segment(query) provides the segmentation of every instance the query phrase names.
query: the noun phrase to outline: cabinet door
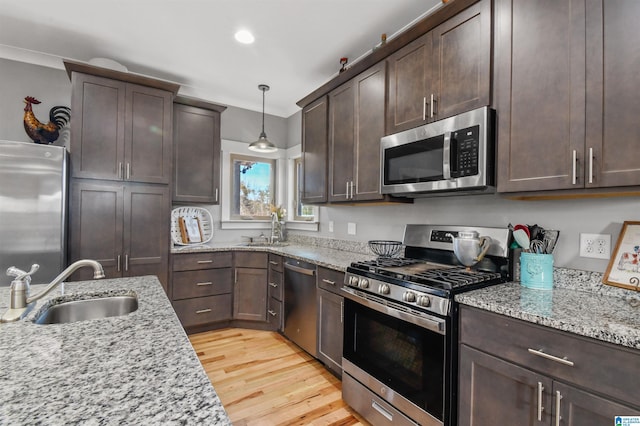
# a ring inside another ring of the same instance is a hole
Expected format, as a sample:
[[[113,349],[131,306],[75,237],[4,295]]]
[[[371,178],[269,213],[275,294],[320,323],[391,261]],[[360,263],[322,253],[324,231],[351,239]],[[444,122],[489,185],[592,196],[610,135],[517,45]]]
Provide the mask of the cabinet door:
[[[72,97],[71,106],[73,117],[71,121],[71,140],[70,144],[71,160],[71,177],[116,180],[121,180],[123,171],[125,131],[125,91],[126,83],[99,77],[72,72]]]
[[[353,179],[355,135],[355,92],[354,79],[337,88],[329,94],[329,201],[345,201],[350,199],[350,192]]]
[[[459,415],[458,424],[462,426],[469,425],[533,425],[550,424],[551,418],[551,400],[552,380],[528,370],[471,348],[462,344],[460,348],[459,381]]]
[[[409,129],[425,123],[427,118],[427,96],[433,86],[431,71],[431,63],[433,55],[432,34],[430,31],[388,57],[387,60],[389,77],[388,82],[388,96],[386,128],[386,133],[390,134]]]
[[[233,312],[233,318],[239,320],[261,321],[263,322],[267,320],[267,269],[245,268],[235,268],[235,274]]]
[[[168,230],[170,198],[169,189],[167,185],[148,185],[131,183],[125,186],[124,210],[125,208],[123,235],[124,255],[124,276],[156,275],[166,290],[168,281],[169,228]]]
[[[319,289],[318,310],[319,319],[318,326],[318,358],[331,370],[340,376],[342,372],[341,366],[343,347],[343,310],[344,298],[322,289]]]
[[[383,198],[380,192],[380,139],[385,135],[385,103],[386,81],[386,62],[383,61],[355,78],[356,96],[355,136],[356,140],[352,197],[356,200],[377,200]]]
[[[103,267],[106,278],[118,278],[122,276],[123,248],[124,184],[115,182],[104,182],[71,179],[71,187],[69,237],[69,253],[71,262],[86,258],[98,261]],[[88,269],[82,268],[72,275],[71,280],[91,280],[93,275]]]
[[[219,203],[220,161],[221,142],[220,137],[220,112],[179,104],[174,104],[174,160],[173,201],[186,202],[198,202],[210,204],[215,204]]]
[[[495,0],[495,106],[499,113],[497,138],[498,142],[498,192],[562,189],[584,186],[579,167],[574,175],[574,157],[582,164],[585,138],[585,1],[573,0],[564,1],[546,0],[534,2],[526,0]]]
[[[433,58],[431,71],[435,85],[432,89],[434,100],[432,105],[430,93],[428,110],[430,119],[438,120],[490,104],[491,86],[490,74],[491,68],[491,1],[483,0],[466,9],[433,30]]]
[[[617,416],[638,416],[638,410],[630,408],[578,389],[574,387],[557,382],[553,385],[553,397],[554,422],[559,412],[562,425],[571,426],[609,426],[614,424],[614,418]]]
[[[127,83],[126,89],[125,138],[125,179],[130,181],[154,183],[169,183],[171,174],[172,162],[172,94],[166,91]]]
[[[640,2],[632,0],[587,0],[587,101],[586,162],[586,187],[605,187],[635,185],[640,185],[640,164],[636,155],[629,155],[640,151],[640,142],[637,135],[640,134],[640,103],[637,94],[640,83],[637,48],[640,44],[640,30],[637,24],[637,19],[640,14]]]
[[[328,188],[327,183],[328,133],[327,123],[328,103],[328,98],[325,96],[304,108],[302,112],[302,177],[301,182],[303,203],[323,203],[327,201]]]

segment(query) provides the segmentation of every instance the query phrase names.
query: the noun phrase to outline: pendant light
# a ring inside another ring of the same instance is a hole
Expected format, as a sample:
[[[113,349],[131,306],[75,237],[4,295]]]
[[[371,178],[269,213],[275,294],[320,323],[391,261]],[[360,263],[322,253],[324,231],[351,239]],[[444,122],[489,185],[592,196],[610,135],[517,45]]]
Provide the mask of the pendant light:
[[[277,147],[272,143],[268,140],[266,134],[264,130],[264,112],[265,92],[270,89],[268,85],[261,84],[258,87],[263,93],[262,124],[262,130],[259,136],[258,140],[250,144],[248,148],[253,151],[263,153],[271,153],[277,151]]]

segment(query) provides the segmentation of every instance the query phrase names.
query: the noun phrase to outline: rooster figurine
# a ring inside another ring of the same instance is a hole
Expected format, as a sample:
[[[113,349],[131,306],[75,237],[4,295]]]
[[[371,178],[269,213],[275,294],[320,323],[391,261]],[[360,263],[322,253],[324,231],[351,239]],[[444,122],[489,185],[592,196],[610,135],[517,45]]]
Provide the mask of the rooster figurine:
[[[68,124],[70,120],[70,108],[63,106],[56,106],[52,107],[49,113],[49,122],[46,124],[41,123],[35,116],[32,110],[32,104],[40,104],[41,102],[33,97],[27,96],[24,100],[26,105],[24,109],[24,127],[27,134],[35,143],[42,144],[50,144],[57,140],[59,136],[59,130]]]

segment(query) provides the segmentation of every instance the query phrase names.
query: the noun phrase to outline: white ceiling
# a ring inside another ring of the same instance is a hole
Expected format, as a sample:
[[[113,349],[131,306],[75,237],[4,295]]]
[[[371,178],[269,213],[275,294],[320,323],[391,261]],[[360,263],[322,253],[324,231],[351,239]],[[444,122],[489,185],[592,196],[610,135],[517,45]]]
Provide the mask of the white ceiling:
[[[440,0],[100,0],[0,0],[0,57],[62,68],[62,57],[86,62],[93,58],[109,58],[127,67],[128,71],[181,83],[180,93],[223,104],[259,111],[262,107],[262,93],[257,89],[260,83],[268,84],[272,89],[266,93],[266,113],[286,118],[300,109],[295,103],[331,79],[340,69],[339,59],[345,55],[351,63],[371,50],[379,42],[382,32],[389,37],[440,5]],[[253,31],[256,41],[251,45],[241,45],[234,40],[234,32],[243,28]]]

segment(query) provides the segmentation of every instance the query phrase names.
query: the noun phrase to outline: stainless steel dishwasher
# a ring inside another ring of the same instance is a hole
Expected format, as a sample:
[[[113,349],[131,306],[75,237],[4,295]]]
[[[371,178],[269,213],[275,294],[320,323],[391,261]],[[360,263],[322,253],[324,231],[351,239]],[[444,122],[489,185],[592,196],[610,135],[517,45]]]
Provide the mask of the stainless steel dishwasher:
[[[285,290],[284,301],[284,335],[314,357],[317,357],[317,304],[316,271],[315,265],[294,259],[286,258],[284,265],[284,286]]]

